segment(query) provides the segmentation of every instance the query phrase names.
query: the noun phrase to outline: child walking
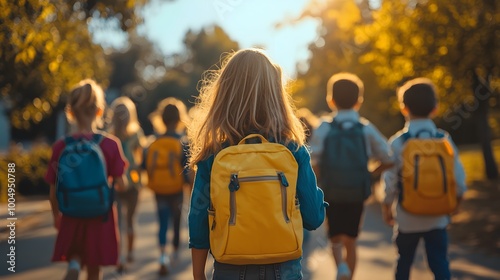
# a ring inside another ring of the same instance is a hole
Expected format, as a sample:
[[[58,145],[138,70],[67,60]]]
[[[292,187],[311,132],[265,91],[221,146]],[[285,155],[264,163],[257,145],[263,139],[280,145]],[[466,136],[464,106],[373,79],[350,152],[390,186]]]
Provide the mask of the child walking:
[[[122,154],[120,141],[111,136],[101,134],[96,131],[97,124],[102,116],[105,104],[103,90],[92,80],[83,80],[73,89],[68,98],[67,113],[69,118],[76,127],[76,131],[64,139],[57,141],[53,146],[53,151],[45,178],[50,185],[50,199],[55,226],[58,232],[52,261],[65,261],[69,263],[65,279],[78,279],[81,268],[86,267],[89,280],[100,279],[100,266],[116,265],[118,256],[118,245],[117,226],[115,220],[115,211],[112,206],[113,198],[113,192],[108,183],[108,178],[112,179],[117,190],[125,190],[125,180],[122,176],[127,163]],[[103,177],[104,182],[97,184],[92,180]]]
[[[245,49],[232,54],[219,71],[215,72],[202,88],[197,106],[198,115],[193,120],[188,132],[191,154],[190,165],[197,168],[188,218],[189,228],[189,246],[192,250],[193,274],[195,280],[205,279],[205,265],[209,249],[215,258],[213,279],[302,279],[301,262],[302,228],[314,230],[323,223],[325,207],[322,191],[317,187],[316,179],[311,166],[309,153],[303,144],[305,136],[302,125],[294,113],[290,97],[284,88],[281,68],[272,62],[262,51],[255,49]],[[277,165],[278,169],[265,169]],[[279,230],[283,235],[275,233]]]
[[[358,236],[365,200],[371,195],[371,177],[392,165],[393,159],[388,145],[384,136],[367,120],[360,117],[358,111],[363,102],[364,87],[362,82],[356,75],[348,73],[341,73],[332,76],[328,82],[326,102],[335,114],[332,120],[324,121],[312,135],[311,145],[313,160],[318,166],[320,186],[324,190],[326,201],[331,205],[327,209],[326,213],[328,221],[328,236],[331,242],[334,259],[337,266],[337,279],[346,280],[351,279],[355,271],[357,257],[356,252],[356,241]],[[378,161],[379,167],[371,173],[368,169],[368,163],[370,159]],[[345,248],[346,255],[342,254]]]
[[[173,220],[173,241],[172,239],[173,250],[172,254],[174,260],[178,257],[178,253],[180,241],[180,225],[183,201],[183,188],[185,184],[189,183],[189,179],[186,167],[187,163],[187,152],[182,133],[187,117],[187,111],[185,105],[181,101],[174,98],[168,98],[160,102],[157,110],[151,115],[151,119],[154,125],[156,130],[160,135],[149,147],[147,151],[145,164],[149,179],[148,186],[155,194],[159,226],[158,237],[159,241],[160,257],[159,261],[160,265],[159,275],[166,275],[168,272],[168,267],[169,259],[166,254],[167,234],[169,219]]]
[[[118,223],[120,231],[120,240],[122,240],[120,251],[120,256],[118,268],[118,272],[123,272],[126,262],[133,262],[133,251],[135,235],[134,224],[134,218],[138,202],[139,191],[142,186],[140,172],[140,167],[142,162],[144,135],[137,117],[137,113],[135,105],[131,99],[127,97],[118,97],[111,105],[112,114],[110,132],[120,139],[125,157],[129,163],[129,165],[125,172],[128,184],[125,191],[117,193],[116,197],[118,217]],[[127,242],[123,242],[127,236]]]
[[[417,78],[406,83],[397,91],[402,114],[407,118],[405,128],[391,137],[389,142],[395,155],[396,162],[395,166],[384,173],[382,181],[385,185],[386,195],[383,206],[383,216],[386,223],[394,226],[393,203],[397,200],[396,213],[397,235],[395,239],[399,255],[396,272],[396,280],[408,280],[416,249],[420,239],[424,240],[429,267],[437,280],[451,279],[447,250],[448,246],[448,238],[446,228],[450,221],[449,215],[455,211],[466,189],[464,169],[458,156],[457,150],[450,137],[445,131],[437,129],[431,118],[436,110],[438,103],[435,87],[429,79],[423,78]]]

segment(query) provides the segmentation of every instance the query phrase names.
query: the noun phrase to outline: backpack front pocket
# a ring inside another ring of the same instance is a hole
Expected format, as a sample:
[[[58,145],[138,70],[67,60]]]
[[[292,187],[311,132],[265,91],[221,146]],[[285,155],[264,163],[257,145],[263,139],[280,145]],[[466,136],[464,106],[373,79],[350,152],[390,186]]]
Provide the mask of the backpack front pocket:
[[[281,252],[289,252],[297,249],[297,240],[289,214],[294,206],[294,201],[289,201],[289,195],[287,190],[288,182],[284,173],[276,170],[265,169],[261,170],[249,170],[231,174],[229,189],[230,193],[229,200],[230,210],[228,240],[226,254],[240,254],[244,252],[249,255],[254,255]]]

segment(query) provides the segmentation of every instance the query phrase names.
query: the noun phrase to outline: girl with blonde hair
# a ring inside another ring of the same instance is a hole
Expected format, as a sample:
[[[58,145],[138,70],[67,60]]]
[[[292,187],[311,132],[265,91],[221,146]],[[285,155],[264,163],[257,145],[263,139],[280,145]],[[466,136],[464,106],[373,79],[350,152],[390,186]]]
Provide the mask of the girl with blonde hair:
[[[158,222],[158,239],[160,256],[159,261],[160,266],[159,273],[162,276],[168,274],[168,266],[170,263],[170,259],[167,255],[167,235],[169,220],[172,219],[173,225],[172,252],[172,258],[175,262],[178,256],[180,241],[180,226],[183,201],[183,192],[185,184],[190,184],[190,179],[186,170],[187,160],[187,154],[184,133],[187,116],[186,107],[183,102],[175,98],[170,97],[165,99],[160,102],[156,110],[150,115],[150,119],[154,126],[155,132],[158,136],[156,140],[151,143],[146,154],[145,165],[148,175],[148,186],[155,194]]]
[[[134,218],[137,206],[141,185],[140,167],[142,163],[142,156],[144,143],[144,134],[142,129],[138,120],[136,106],[130,98],[123,96],[114,100],[111,106],[111,125],[109,131],[114,135],[120,139],[124,154],[129,163],[126,173],[128,183],[126,191],[117,193],[116,197],[118,216],[118,221],[121,239],[123,241],[125,233],[127,237],[126,258],[124,246],[125,242],[122,242],[118,271],[123,272],[125,263],[133,261],[133,251],[135,235],[134,232]]]
[[[65,191],[59,188],[63,174],[58,174],[58,171],[73,172],[77,169],[87,167],[83,165],[75,165],[75,161],[69,162],[65,169],[60,168],[66,162],[60,162],[65,147],[79,141],[100,139],[94,142],[99,147],[104,159],[101,172],[114,182],[115,190],[124,191],[126,180],[123,176],[127,163],[122,153],[120,140],[110,135],[106,135],[97,131],[97,124],[101,119],[105,107],[104,94],[100,86],[94,80],[82,80],[71,92],[68,99],[67,110],[68,118],[74,125],[76,131],[65,138],[55,142],[52,148],[52,153],[45,179],[51,185],[50,192],[50,199],[54,221],[54,225],[58,233],[53,255],[52,261],[65,261],[69,262],[65,280],[78,279],[81,267],[87,267],[88,279],[92,280],[101,278],[100,266],[116,265],[118,257],[118,242],[114,208],[111,206],[108,212],[103,216],[84,218],[62,214],[58,199],[60,191]],[[82,189],[86,178],[76,176],[77,184]],[[99,206],[85,205],[86,211]],[[85,174],[85,170],[78,170],[78,175]],[[80,159],[86,155],[82,153]],[[89,174],[90,177],[98,174]]]
[[[197,170],[191,200],[190,210],[188,218],[190,239],[189,246],[192,250],[193,272],[194,279],[205,279],[205,264],[210,247],[208,217],[211,170],[215,155],[225,147],[235,145],[249,134],[259,133],[270,141],[283,144],[290,150],[298,164],[297,196],[300,206],[304,228],[314,230],[322,224],[324,216],[323,192],[317,187],[316,179],[310,164],[310,156],[304,145],[304,131],[301,123],[295,115],[291,99],[284,86],[281,68],[272,62],[263,51],[255,49],[245,49],[230,55],[219,71],[210,72],[201,89],[196,107],[198,116],[194,117],[188,131],[191,152],[190,165]],[[300,258],[286,262],[262,265],[236,265],[214,262],[214,279],[256,279],[261,271],[266,271],[265,279],[302,279]]]

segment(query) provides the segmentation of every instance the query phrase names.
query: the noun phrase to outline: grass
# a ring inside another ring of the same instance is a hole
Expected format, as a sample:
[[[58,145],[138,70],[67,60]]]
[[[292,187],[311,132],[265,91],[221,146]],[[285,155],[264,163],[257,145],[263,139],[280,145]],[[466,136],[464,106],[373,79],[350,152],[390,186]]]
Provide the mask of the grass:
[[[473,247],[488,253],[500,256],[500,180],[494,181],[489,181],[485,179],[484,163],[481,152],[478,147],[461,147],[460,156],[464,166],[467,178],[468,190],[465,194],[459,213],[453,217],[450,229],[450,235],[454,244],[462,244]],[[497,163],[500,163],[500,142],[494,142],[494,152]]]

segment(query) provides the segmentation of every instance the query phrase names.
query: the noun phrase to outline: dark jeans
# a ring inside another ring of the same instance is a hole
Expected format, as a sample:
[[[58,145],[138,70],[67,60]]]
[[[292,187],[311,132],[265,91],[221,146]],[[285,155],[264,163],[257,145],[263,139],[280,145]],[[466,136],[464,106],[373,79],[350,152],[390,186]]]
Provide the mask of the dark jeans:
[[[282,263],[262,265],[233,265],[220,263],[216,261],[214,263],[214,267],[213,280],[301,280],[302,278],[300,259]]]
[[[159,244],[164,247],[167,243],[167,236],[168,224],[170,217],[172,217],[174,229],[173,242],[174,247],[176,250],[179,246],[180,232],[180,219],[182,210],[183,192],[178,194],[168,195],[164,195],[156,194],[157,211],[159,222],[159,233],[158,231]]]
[[[447,253],[448,245],[448,237],[446,229],[439,229],[418,233],[405,233],[399,232],[396,241],[399,255],[396,273],[396,280],[409,280],[410,268],[411,268],[418,243],[422,237],[424,240],[428,264],[435,277],[435,280],[446,280],[451,278]]]

